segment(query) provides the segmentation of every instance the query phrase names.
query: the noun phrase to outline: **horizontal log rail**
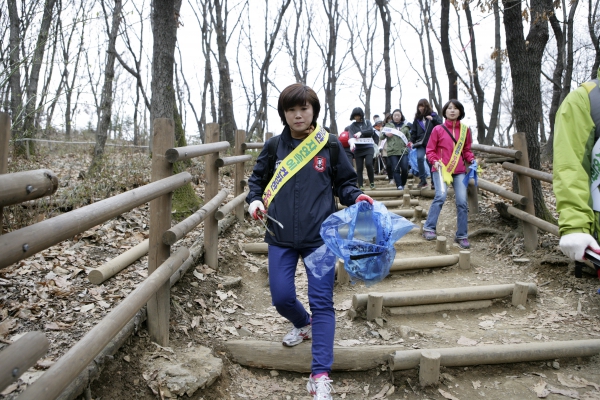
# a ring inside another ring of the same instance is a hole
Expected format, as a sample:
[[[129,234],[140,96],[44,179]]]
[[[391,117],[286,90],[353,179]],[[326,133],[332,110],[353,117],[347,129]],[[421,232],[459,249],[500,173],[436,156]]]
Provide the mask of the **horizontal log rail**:
[[[192,177],[187,171],[137,188],[55,217],[0,236],[0,269],[31,256],[47,248],[119,215],[165,194],[169,193],[191,181]]]
[[[396,307],[418,305],[479,300],[484,300],[508,296],[512,294],[516,284],[501,284],[499,285],[471,286],[469,287],[447,288],[422,290],[399,292],[383,292],[383,307]],[[355,310],[363,309],[367,306],[368,298],[368,294],[354,294],[352,300],[352,305]],[[529,282],[529,294],[537,294],[537,288],[535,284]]]
[[[529,223],[542,230],[549,233],[553,234],[558,237],[559,235],[559,228],[558,226],[546,221],[539,218],[526,212],[512,206],[507,206],[507,212],[512,215],[524,221]]]
[[[247,195],[247,191],[237,196],[222,207],[215,213],[215,217],[217,220],[221,220],[225,218],[225,216],[234,211],[237,206],[243,203]]]
[[[222,190],[201,208],[193,214],[182,221],[170,229],[164,232],[162,238],[164,244],[168,245],[172,245],[182,238],[191,231],[203,221],[204,221],[209,214],[216,210],[228,194],[227,190]]]
[[[471,150],[480,151],[497,155],[510,157],[516,159],[520,159],[522,156],[522,152],[519,150],[515,150],[492,146],[477,144],[473,143],[471,146]]]
[[[49,347],[49,343],[43,332],[33,331],[26,334],[4,349],[0,353],[0,393],[12,383],[16,381],[19,377],[31,367],[35,365],[40,358],[45,355]]]
[[[88,365],[104,348],[113,338],[166,282],[168,282],[171,276],[185,261],[189,256],[189,249],[182,247],[162,264],[118,305],[40,377],[18,397],[22,400],[55,399]]]
[[[249,142],[251,143],[243,143],[242,146],[242,150],[244,151],[252,149],[261,149],[264,147],[265,143],[263,142],[253,142],[255,143]]]
[[[513,201],[518,204],[524,205],[528,204],[529,199],[526,197],[521,195],[505,189],[501,186],[495,184],[480,178],[478,180],[478,188],[491,192],[509,200]]]
[[[549,183],[553,183],[553,175],[549,173],[525,167],[513,163],[505,162],[502,165],[503,168],[509,171],[525,175],[535,179]]]
[[[58,179],[56,175],[53,171],[46,169],[40,169],[36,170],[24,171],[13,173],[0,175],[0,207],[16,204],[54,194],[58,188]]]
[[[390,268],[390,272],[395,272],[409,270],[451,266],[459,262],[459,254],[452,254],[450,255],[445,255],[410,258],[398,258],[394,260]]]
[[[494,364],[537,361],[572,357],[583,357],[592,356],[600,353],[600,339],[588,339],[586,340],[558,341],[539,343],[527,343],[503,345],[488,345],[472,347],[461,347],[430,349],[440,354],[440,365],[448,367],[460,367],[485,364]],[[393,371],[410,369],[418,367],[420,363],[422,349],[417,350],[405,350],[397,351],[390,357],[390,369]]]
[[[88,275],[88,280],[94,284],[100,284],[116,274],[149,252],[149,239],[145,239],[145,240],[111,260],[100,266],[90,271]]]
[[[168,149],[165,153],[165,157],[168,162],[174,163],[178,161],[188,160],[194,158],[217,152],[228,150],[230,146],[229,142],[225,141],[213,143],[180,147]]]
[[[252,156],[250,155],[242,155],[238,156],[232,156],[228,157],[218,158],[215,162],[216,167],[219,168],[230,165],[232,165],[237,163],[241,163],[252,160]]]

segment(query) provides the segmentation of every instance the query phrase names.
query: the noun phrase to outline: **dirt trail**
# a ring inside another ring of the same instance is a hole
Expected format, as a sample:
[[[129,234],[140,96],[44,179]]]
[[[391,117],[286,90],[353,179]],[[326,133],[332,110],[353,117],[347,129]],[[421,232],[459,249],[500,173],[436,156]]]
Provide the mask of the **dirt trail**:
[[[600,338],[598,281],[591,276],[575,279],[557,248],[557,238],[540,233],[540,250],[524,255],[522,239],[512,234],[516,228],[501,220],[489,201],[483,201],[481,213],[469,217],[469,232],[484,228],[493,228],[506,234],[478,235],[471,239],[471,270],[460,270],[458,266],[392,275],[368,290],[362,283],[335,287],[336,321],[336,344],[372,345],[377,344],[394,344],[408,349],[538,342]],[[224,375],[209,388],[196,392],[192,399],[310,399],[305,390],[307,375],[282,371],[272,371],[243,367],[231,362],[223,342],[245,336],[251,339],[279,341],[291,326],[271,306],[266,272],[266,257],[243,253],[241,243],[262,241],[258,225],[249,220],[229,230],[219,242],[220,269],[201,282],[189,272],[174,289],[172,313],[171,348],[201,345],[208,346],[225,361]],[[457,368],[442,368],[442,381],[438,387],[422,389],[418,386],[418,369],[390,373],[387,366],[364,372],[333,372],[332,377],[336,391],[334,398],[362,399],[535,399],[546,389],[547,399],[565,398],[600,399],[600,356],[590,358],[557,360],[501,365],[485,365]],[[347,315],[352,295],[358,293],[397,291],[511,283],[518,281],[532,282],[540,286],[537,298],[530,296],[525,309],[513,307],[509,298],[495,300],[489,309],[402,316],[385,315],[383,327],[359,317],[351,321]],[[142,330],[108,365],[101,377],[92,387],[92,398],[97,399],[156,399],[145,383],[143,358],[156,350]],[[436,256],[435,242],[425,242],[416,228],[397,243],[398,257]],[[449,197],[438,223],[438,234],[448,237],[450,254],[458,254],[459,248],[451,244],[455,227],[455,209],[453,198]],[[219,289],[219,276],[242,276],[242,286],[230,290]],[[297,289],[300,300],[307,305],[305,272],[301,262],[297,272]],[[402,338],[401,327],[411,327],[411,333]],[[202,320],[198,327],[189,328],[195,317]],[[427,208],[431,200],[421,199],[421,204]]]

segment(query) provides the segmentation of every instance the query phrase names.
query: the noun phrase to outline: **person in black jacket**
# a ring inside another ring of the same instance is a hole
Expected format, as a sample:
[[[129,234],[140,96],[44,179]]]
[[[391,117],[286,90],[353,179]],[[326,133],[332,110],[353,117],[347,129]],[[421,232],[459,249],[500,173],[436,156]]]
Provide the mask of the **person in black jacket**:
[[[363,189],[363,169],[366,164],[367,173],[371,189],[375,189],[373,164],[374,148],[374,131],[373,127],[369,121],[364,119],[364,111],[359,107],[355,107],[352,112],[350,119],[354,121],[349,128],[350,137],[354,138],[350,148],[354,151],[359,188]]]
[[[306,258],[324,243],[319,233],[322,222],[336,210],[334,195],[338,197],[343,205],[349,206],[362,201],[374,202],[371,198],[363,194],[356,186],[356,173],[344,153],[341,143],[337,140],[338,150],[337,165],[332,165],[329,147],[310,149],[311,140],[306,140],[311,134],[326,135],[316,123],[320,109],[320,102],[315,92],[307,86],[298,83],[287,87],[281,92],[278,102],[278,111],[284,127],[280,137],[276,136],[268,140],[278,140],[275,165],[291,166],[300,158],[309,161],[299,168],[291,168],[286,172],[292,177],[278,186],[279,190],[268,202],[268,215],[282,223],[283,228],[266,219],[272,233],[267,230],[265,240],[268,244],[269,279],[272,301],[278,312],[292,323],[294,327],[283,339],[283,346],[294,346],[308,339],[312,339],[312,366],[307,388],[314,398],[330,399],[331,380],[329,375],[333,361],[333,346],[335,330],[335,312],[333,306],[334,267],[324,277],[316,278],[307,267],[308,293],[311,316],[296,297],[295,274],[299,257]],[[257,159],[249,183],[249,191],[246,200],[249,204],[249,213],[255,219],[261,219],[267,211],[263,202],[263,193],[274,188],[269,182],[265,183],[263,176],[269,177],[268,141]],[[298,149],[300,157],[286,157]],[[279,175],[276,170],[273,184]]]
[[[409,147],[415,148],[417,151],[417,164],[419,171],[420,182],[417,188],[422,188],[427,186],[427,183],[425,167],[425,162],[431,167],[425,157],[426,148],[431,132],[435,126],[442,124],[443,122],[442,118],[432,111],[430,104],[427,99],[420,99],[417,105],[417,109],[410,133],[410,138]]]

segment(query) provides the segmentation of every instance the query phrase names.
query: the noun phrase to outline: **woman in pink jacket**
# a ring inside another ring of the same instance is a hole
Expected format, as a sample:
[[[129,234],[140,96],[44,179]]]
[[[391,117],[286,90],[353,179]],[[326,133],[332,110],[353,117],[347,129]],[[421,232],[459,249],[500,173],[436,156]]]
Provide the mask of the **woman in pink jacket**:
[[[470,128],[460,122],[465,116],[464,107],[458,100],[452,99],[445,104],[442,110],[442,114],[446,119],[444,124],[436,126],[432,132],[426,150],[426,157],[432,168],[432,180],[435,184],[435,197],[430,207],[427,220],[423,228],[423,236],[427,241],[436,239],[436,227],[438,218],[446,198],[446,184],[439,184],[442,180],[441,167],[452,174],[452,184],[454,188],[457,211],[457,229],[455,237],[455,241],[461,249],[471,248],[467,236],[467,221],[468,217],[467,188],[463,182],[467,169],[465,164],[476,163],[475,157],[471,150],[472,138]],[[454,157],[455,147],[457,150],[462,145],[462,151]]]

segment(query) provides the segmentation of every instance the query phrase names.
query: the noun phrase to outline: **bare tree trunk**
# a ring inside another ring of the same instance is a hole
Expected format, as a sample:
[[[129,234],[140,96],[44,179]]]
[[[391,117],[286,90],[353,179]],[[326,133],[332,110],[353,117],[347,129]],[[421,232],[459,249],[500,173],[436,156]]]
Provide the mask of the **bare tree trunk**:
[[[371,93],[374,80],[381,65],[382,59],[375,61],[374,52],[376,25],[369,23],[362,18],[357,17],[363,15],[371,15],[374,10],[371,9],[368,2],[360,3],[356,10],[350,8],[349,0],[345,3],[347,5],[345,14],[343,18],[348,26],[349,36],[348,45],[352,59],[361,78],[361,92],[360,99],[364,106],[365,118],[370,120],[371,116]],[[355,50],[359,49],[364,50],[359,53]],[[364,12],[361,8],[366,5]],[[366,33],[362,32],[366,29]]]
[[[553,146],[554,130],[556,114],[561,103],[570,91],[573,69],[573,34],[574,16],[579,0],[575,0],[570,3],[569,17],[566,16],[566,5],[563,0],[563,20],[566,22],[564,32],[558,19],[554,13],[549,18],[550,24],[553,30],[556,40],[557,51],[556,58],[556,64],[551,81],[552,85],[552,98],[549,113],[550,132],[548,140],[544,148],[544,156],[551,160],[553,157]]]
[[[106,10],[104,0],[100,0],[104,12],[108,39],[108,45],[104,78],[104,83],[101,98],[100,116],[98,121],[96,133],[96,142],[93,153],[93,158],[88,172],[91,174],[101,170],[103,156],[105,145],[109,131],[112,116],[113,94],[113,82],[115,75],[116,48],[116,39],[118,34],[121,17],[122,4],[121,0],[115,0],[112,18],[112,23],[110,27],[108,25],[108,14]]]
[[[289,55],[290,66],[293,71],[296,82],[302,83],[306,84],[308,73],[308,58],[310,43],[309,37],[303,33],[308,30],[307,26],[311,26],[313,14],[308,9],[306,13],[307,17],[304,26],[301,22],[305,21],[302,19],[305,1],[303,0],[294,0],[295,14],[296,14],[293,38],[291,44],[289,38],[287,28],[284,32],[284,44]]]
[[[23,104],[22,99],[23,96],[21,88],[21,62],[19,54],[21,40],[20,36],[21,22],[17,9],[17,0],[7,0],[10,25],[9,52],[10,62],[10,81],[11,103],[12,125],[11,131],[13,138],[17,139],[22,138],[22,122],[22,108]]]
[[[325,64],[326,78],[324,90],[326,107],[329,113],[329,125],[331,132],[336,135],[338,134],[336,119],[335,97],[337,88],[338,66],[336,61],[337,39],[340,23],[340,17],[338,0],[322,0],[328,23],[328,42],[327,51],[325,57],[326,62]],[[327,124],[324,115],[323,124]]]
[[[68,142],[71,138],[73,110],[72,109],[72,93],[78,77],[78,68],[84,45],[86,19],[82,17],[82,25],[79,45],[73,69],[71,72],[71,81],[69,84],[68,73],[65,76],[65,98],[66,102],[65,113],[65,137]],[[71,39],[77,24],[77,19],[79,15],[79,11],[83,10],[85,4],[82,0],[80,8],[73,19],[73,26],[66,48],[65,48],[63,40],[63,57],[65,65],[65,70],[66,72],[71,61],[69,60]]]
[[[391,94],[392,90],[391,77],[390,44],[390,39],[391,17],[387,1],[383,0],[376,0],[376,3],[379,9],[383,31],[383,56],[385,75],[385,104],[384,115],[391,113]]]
[[[261,67],[259,75],[260,95],[260,103],[254,121],[248,130],[247,135],[248,140],[256,130],[261,134],[265,131],[267,123],[269,68],[273,60],[273,52],[285,13],[292,0],[286,0],[279,6],[277,16],[274,22],[267,19],[268,13],[268,2],[267,4],[265,14],[264,40],[263,40],[265,55]],[[269,32],[269,26],[274,27]]]
[[[31,70],[28,79],[28,83],[26,91],[27,98],[27,102],[25,106],[25,111],[23,127],[23,136],[30,138],[35,137],[35,122],[37,99],[37,94],[39,78],[43,58],[49,31],[53,16],[53,10],[57,0],[45,0],[44,9],[40,28],[33,56]],[[15,146],[15,152],[20,153],[25,150],[24,148],[18,149],[18,146]],[[32,142],[29,147],[30,153],[35,150]]]
[[[229,64],[226,53],[227,45],[227,21],[228,9],[223,10],[223,5],[227,5],[226,1],[222,0],[214,0],[214,18],[212,22],[216,35],[218,56],[219,84],[219,124],[221,132],[221,138],[233,144],[235,137],[235,132],[237,129],[233,107],[233,97],[231,85],[231,77],[229,68]]]
[[[494,37],[495,39],[494,63],[495,67],[495,87],[489,123],[487,133],[484,141],[479,143],[492,145],[497,128],[499,119],[501,98],[503,76],[502,71],[501,38],[500,15],[498,2],[496,0],[493,4],[494,21],[495,31]]]
[[[450,0],[441,0],[441,27],[440,34],[442,54],[446,71],[448,78],[448,84],[449,90],[448,99],[458,99],[458,75],[454,67],[450,45],[449,24],[449,20]],[[469,7],[468,1],[462,5],[467,8]],[[476,69],[478,67],[474,58],[473,64]],[[472,25],[469,23],[470,30],[472,33]],[[473,36],[473,42],[474,40],[474,34]]]
[[[517,131],[526,133],[530,167],[539,170],[541,166],[540,157],[540,145],[538,140],[537,131],[540,115],[541,94],[540,83],[542,56],[549,37],[548,28],[548,20],[544,17],[552,12],[552,3],[548,0],[532,0],[530,9],[531,15],[530,27],[527,37],[523,37],[523,22],[521,4],[518,0],[503,0],[504,10],[504,21],[508,56],[510,64],[513,87],[514,111]],[[553,218],[546,206],[539,180],[532,180],[533,191],[536,216],[551,222]]]
[[[591,68],[590,74],[590,78],[594,80],[597,76],[597,71],[600,66],[600,40],[596,32],[596,26],[598,15],[600,0],[588,0],[588,29],[590,37],[595,53],[594,63]]]

